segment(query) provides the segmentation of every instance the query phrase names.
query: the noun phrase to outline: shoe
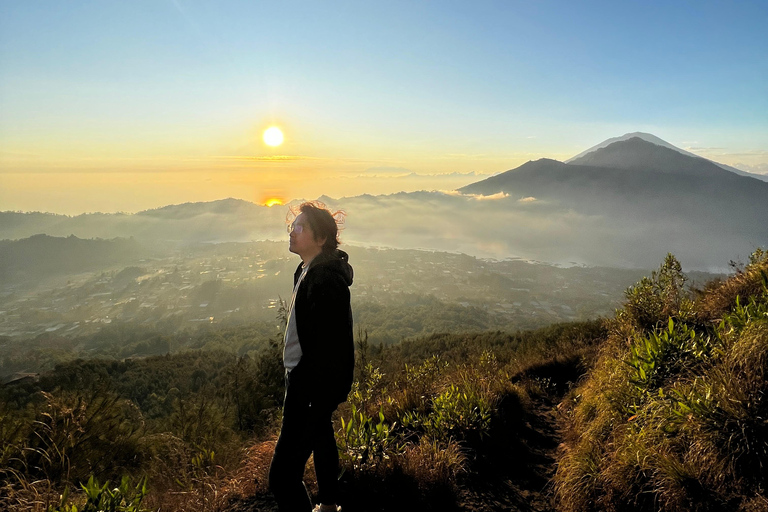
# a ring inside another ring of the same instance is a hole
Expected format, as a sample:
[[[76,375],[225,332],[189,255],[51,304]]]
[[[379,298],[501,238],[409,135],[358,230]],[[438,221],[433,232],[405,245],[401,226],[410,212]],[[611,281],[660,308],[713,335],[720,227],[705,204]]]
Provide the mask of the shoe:
[[[331,506],[322,507],[321,504],[317,504],[313,510],[313,512],[331,512],[335,510],[335,512],[341,512],[341,509],[342,510],[340,506],[335,506],[335,509],[332,509]]]

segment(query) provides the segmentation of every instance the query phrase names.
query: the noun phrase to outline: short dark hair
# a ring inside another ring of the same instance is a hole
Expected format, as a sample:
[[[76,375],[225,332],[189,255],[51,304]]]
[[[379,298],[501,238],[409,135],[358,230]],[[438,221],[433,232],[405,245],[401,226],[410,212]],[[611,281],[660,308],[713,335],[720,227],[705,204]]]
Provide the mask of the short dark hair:
[[[325,242],[322,248],[323,252],[332,252],[336,250],[339,244],[337,223],[330,211],[320,206],[309,202],[305,202],[299,206],[300,212],[305,214],[305,217],[314,235],[315,240],[325,238]]]

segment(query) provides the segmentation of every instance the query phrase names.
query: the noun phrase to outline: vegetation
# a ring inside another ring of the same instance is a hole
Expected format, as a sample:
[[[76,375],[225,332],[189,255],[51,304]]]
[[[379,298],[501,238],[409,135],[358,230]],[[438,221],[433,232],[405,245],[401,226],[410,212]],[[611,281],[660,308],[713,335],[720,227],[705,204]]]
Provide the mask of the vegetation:
[[[668,256],[658,271],[626,290],[626,302],[613,319],[554,324],[537,330],[437,333],[388,345],[361,329],[357,336],[356,382],[348,400],[334,416],[342,464],[342,503],[346,511],[406,509],[423,510],[486,510],[528,507],[533,510],[759,510],[766,503],[768,335],[768,254],[759,251],[729,279],[691,290],[676,258]],[[210,331],[206,343],[171,354],[118,360],[80,359],[62,363],[36,380],[20,380],[0,388],[0,509],[39,511],[243,510],[275,508],[267,490],[267,475],[279,423],[283,386],[280,344],[273,339],[246,350],[213,350],[210,341],[237,346],[258,331],[243,327],[229,335]],[[553,424],[558,417],[564,434],[560,451]],[[315,492],[311,463],[306,476],[310,491]],[[552,499],[541,490],[553,476]]]
[[[763,510],[768,502],[765,465],[768,460],[768,305],[768,254],[757,250],[747,267],[725,282],[712,283],[697,296],[686,293],[679,263],[670,255],[657,273],[627,291],[627,304],[611,323],[610,334],[596,365],[586,381],[572,392],[567,402],[569,418],[564,455],[560,461],[555,480],[560,511],[617,510]]]

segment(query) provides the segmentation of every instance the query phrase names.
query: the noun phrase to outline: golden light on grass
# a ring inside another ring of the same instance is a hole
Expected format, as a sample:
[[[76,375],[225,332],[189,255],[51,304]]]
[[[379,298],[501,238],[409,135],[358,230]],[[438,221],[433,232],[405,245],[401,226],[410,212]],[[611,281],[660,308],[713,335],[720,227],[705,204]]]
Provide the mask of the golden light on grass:
[[[264,143],[270,146],[274,147],[278,146],[283,143],[284,137],[282,132],[277,126],[272,126],[267,129],[263,134],[263,139]]]

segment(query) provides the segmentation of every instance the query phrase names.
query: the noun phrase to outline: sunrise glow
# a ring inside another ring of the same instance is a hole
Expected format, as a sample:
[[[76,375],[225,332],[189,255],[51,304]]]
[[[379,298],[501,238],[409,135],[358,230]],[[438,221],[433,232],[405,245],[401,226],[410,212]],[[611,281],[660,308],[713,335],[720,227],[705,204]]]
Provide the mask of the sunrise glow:
[[[696,3],[695,13],[685,2],[655,2],[653,9],[636,2],[620,2],[608,9],[600,2],[492,2],[471,10],[462,3],[357,3],[341,15],[321,2],[173,2],[87,2],[74,9],[66,2],[15,2],[0,17],[0,210],[42,211],[76,215],[86,212],[134,212],[188,202],[241,198],[261,205],[271,197],[312,199],[325,195],[338,198],[430,190],[450,191],[542,158],[566,161],[600,141],[631,132],[650,133],[688,152],[753,174],[768,175],[768,127],[764,65],[768,1]]]
[[[263,141],[268,145],[274,147],[278,146],[283,143],[284,137],[282,131],[278,127],[272,126],[265,131],[263,135]]]
[[[269,207],[277,205],[283,205],[284,201],[283,200],[279,198],[274,197],[268,199],[263,203],[264,205]]]

